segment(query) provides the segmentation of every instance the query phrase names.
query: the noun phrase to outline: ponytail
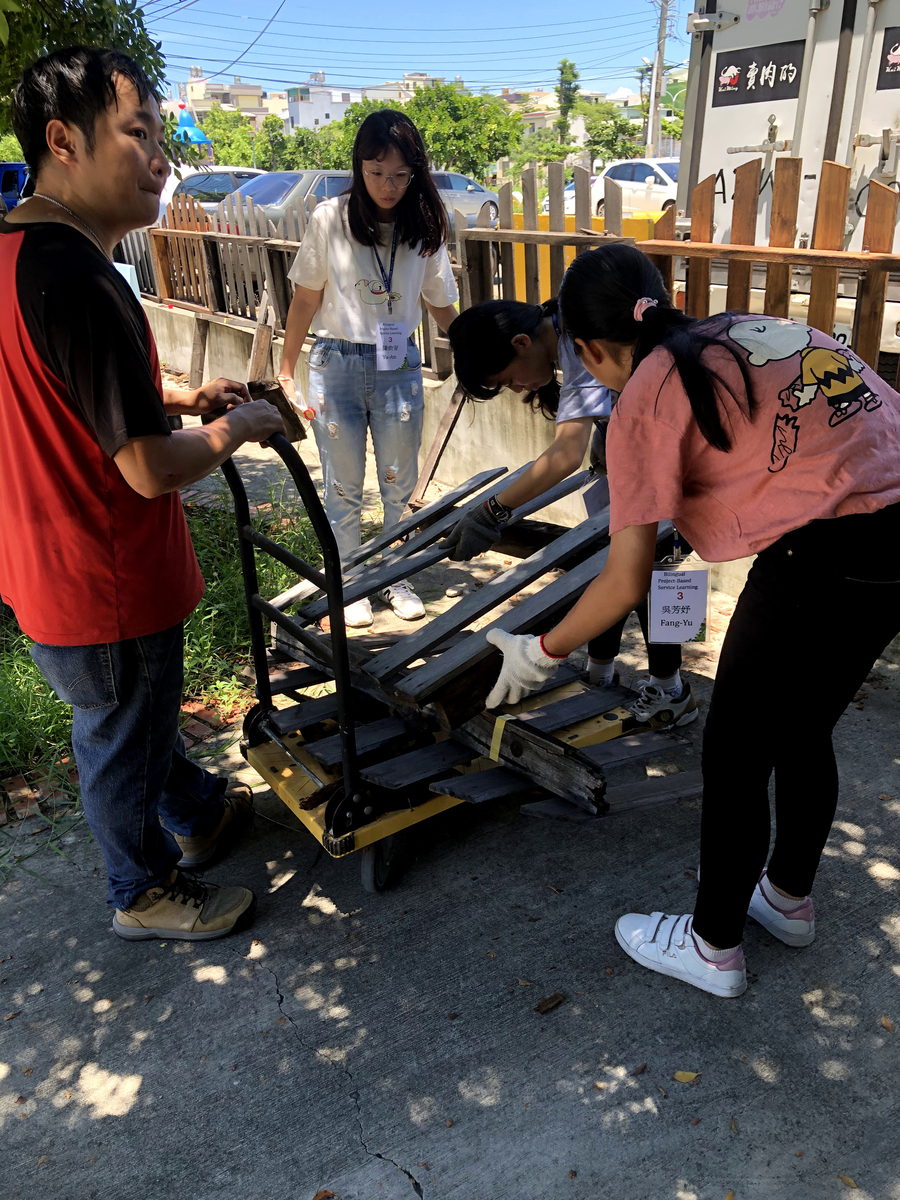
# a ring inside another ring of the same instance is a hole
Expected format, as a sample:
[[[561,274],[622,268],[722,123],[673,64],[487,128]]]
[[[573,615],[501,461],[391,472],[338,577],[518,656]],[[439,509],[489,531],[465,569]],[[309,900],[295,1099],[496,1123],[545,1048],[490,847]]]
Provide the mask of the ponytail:
[[[495,397],[502,388],[488,386],[485,381],[502,373],[516,356],[511,340],[522,333],[534,340],[538,337],[543,322],[557,312],[557,301],[553,299],[538,305],[530,305],[516,301],[499,300],[489,301],[464,310],[451,324],[449,334],[457,378],[468,395],[476,399],[485,400]],[[560,389],[555,374],[547,384],[523,397],[523,402],[540,411],[549,419],[554,420],[558,411]]]
[[[661,276],[648,257],[635,247],[618,242],[578,255],[567,270],[560,291],[560,310],[567,335],[586,341],[598,339],[625,346],[633,345],[633,371],[658,346],[670,353],[700,430],[709,445],[727,453],[733,441],[722,420],[725,415],[730,426],[732,404],[751,420],[755,410],[750,377],[744,358],[721,335],[731,314],[725,314],[702,321],[687,316],[672,306]],[[739,369],[745,385],[745,396],[739,396],[703,358],[709,347],[717,347],[731,355]],[[644,306],[640,321],[635,318],[636,303],[643,298],[656,301],[655,305]]]

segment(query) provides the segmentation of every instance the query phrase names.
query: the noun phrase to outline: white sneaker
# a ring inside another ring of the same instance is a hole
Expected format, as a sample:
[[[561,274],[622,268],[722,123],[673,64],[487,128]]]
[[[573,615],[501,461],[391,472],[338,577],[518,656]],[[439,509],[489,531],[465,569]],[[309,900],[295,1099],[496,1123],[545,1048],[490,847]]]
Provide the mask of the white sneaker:
[[[767,871],[763,871],[750,902],[748,914],[774,936],[791,947],[804,947],[810,945],[815,937],[815,920],[813,900],[809,896],[800,903],[784,898],[785,909],[777,908],[762,891],[761,882]]]
[[[650,729],[664,729],[673,726],[684,727],[698,718],[699,712],[690,684],[684,684],[679,697],[675,698],[657,686],[644,681],[639,698],[629,708],[636,722],[647,725]]]
[[[414,620],[425,616],[425,607],[421,600],[414,592],[406,580],[402,580],[382,590],[379,595],[392,609],[395,615],[403,620]]]
[[[722,997],[736,997],[746,990],[747,985],[744,955],[740,947],[726,960],[715,962],[706,959],[699,950],[697,940],[692,930],[692,915],[676,916],[655,912],[651,914],[627,914],[619,919],[615,927],[616,938],[622,949],[639,964],[659,973],[684,981],[700,989]]]
[[[372,624],[374,619],[371,604],[368,598],[363,598],[345,607],[344,612],[345,626],[350,627],[364,627]]]

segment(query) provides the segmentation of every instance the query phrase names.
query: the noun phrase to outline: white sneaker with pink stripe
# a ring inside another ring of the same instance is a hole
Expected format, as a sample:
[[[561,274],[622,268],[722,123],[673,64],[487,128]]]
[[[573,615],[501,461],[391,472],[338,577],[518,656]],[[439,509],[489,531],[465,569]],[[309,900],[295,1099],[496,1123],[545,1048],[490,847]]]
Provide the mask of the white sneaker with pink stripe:
[[[748,914],[779,940],[792,947],[806,947],[815,939],[815,920],[813,900],[809,896],[799,903],[786,897],[778,897],[777,901],[771,900],[762,886],[765,878],[769,891],[775,891],[767,881],[765,869],[751,898]]]
[[[693,932],[691,914],[676,916],[655,912],[651,914],[626,914],[616,922],[615,933],[620,947],[639,964],[659,973],[684,981],[700,989],[722,997],[737,997],[746,990],[747,984],[744,955],[740,946],[724,960],[712,961],[702,953],[699,940]]]

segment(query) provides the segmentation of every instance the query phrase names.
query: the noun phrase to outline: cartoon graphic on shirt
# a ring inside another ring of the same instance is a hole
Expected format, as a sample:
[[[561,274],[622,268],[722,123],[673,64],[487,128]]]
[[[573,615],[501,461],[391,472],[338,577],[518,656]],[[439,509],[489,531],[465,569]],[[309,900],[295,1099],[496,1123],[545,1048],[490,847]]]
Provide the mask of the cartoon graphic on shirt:
[[[355,286],[358,296],[363,303],[375,305],[385,303],[389,300],[394,304],[402,298],[402,293],[392,291],[388,293],[381,279],[360,279]]]
[[[799,354],[799,374],[779,395],[782,405],[797,414],[812,402],[820,393],[832,409],[828,425],[837,426],[863,409],[870,411],[879,407],[882,402],[871,390],[861,376],[864,364],[850,352],[811,345],[812,329],[808,326],[775,317],[734,323],[728,330],[729,337],[748,351],[748,363],[752,366],[762,366],[771,361],[782,361]],[[798,418],[778,413],[774,424],[770,471],[781,471],[795,450],[799,432]]]

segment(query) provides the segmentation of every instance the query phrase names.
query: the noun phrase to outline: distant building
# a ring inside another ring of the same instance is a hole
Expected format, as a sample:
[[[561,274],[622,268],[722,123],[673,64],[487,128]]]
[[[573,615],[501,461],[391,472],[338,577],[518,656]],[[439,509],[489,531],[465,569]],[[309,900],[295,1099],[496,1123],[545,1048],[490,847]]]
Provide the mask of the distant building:
[[[262,92],[262,101],[270,115],[275,115],[282,121],[285,133],[289,135],[290,129],[287,91],[284,92]]]
[[[343,117],[351,103],[358,102],[363,98],[363,90],[325,87],[325,72],[316,72],[306,83],[287,90],[287,132],[297,128],[315,130]]]
[[[186,87],[186,103],[197,123],[201,125],[212,109],[213,104],[218,103],[224,111],[237,111],[248,117],[256,128],[260,128],[263,120],[269,111],[263,100],[263,88],[260,84],[243,83],[240,76],[233,76],[231,83],[205,77],[201,67],[192,65]]]

